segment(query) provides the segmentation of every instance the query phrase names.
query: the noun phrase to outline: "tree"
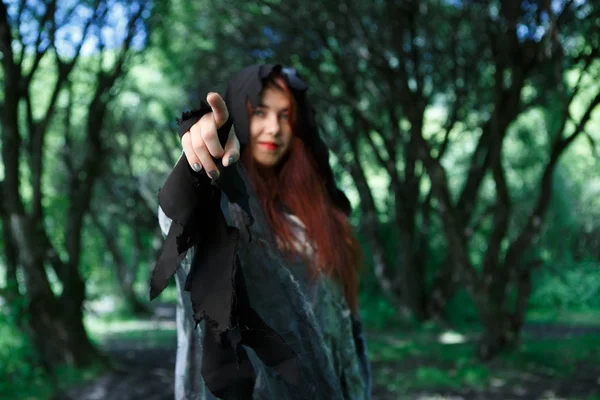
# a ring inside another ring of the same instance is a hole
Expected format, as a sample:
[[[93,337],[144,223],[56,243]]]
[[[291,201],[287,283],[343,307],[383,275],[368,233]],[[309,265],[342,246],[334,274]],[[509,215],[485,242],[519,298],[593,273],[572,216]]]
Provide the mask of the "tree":
[[[165,103],[166,91],[158,91],[150,96],[144,92],[135,78],[130,78],[123,89],[121,98],[115,102],[106,123],[111,134],[104,142],[107,152],[111,154],[110,162],[105,163],[102,176],[96,190],[89,215],[98,234],[102,239],[110,255],[110,263],[114,270],[119,291],[125,308],[137,315],[148,313],[147,297],[140,299],[133,288],[141,266],[147,264],[153,266],[158,254],[152,249],[154,242],[162,242],[163,238],[157,222],[157,211],[156,190],[160,185],[159,180],[164,177],[165,169],[173,166],[177,160],[173,155],[179,148],[173,129],[168,123],[173,121],[174,111]],[[153,61],[147,57],[143,65],[147,66]],[[150,111],[156,109],[163,111],[157,114]],[[124,98],[129,99],[130,105]]]
[[[1,208],[7,268],[8,295],[15,297],[24,297],[25,330],[39,354],[41,363],[48,369],[63,363],[81,366],[97,360],[97,354],[84,329],[82,307],[86,296],[85,283],[79,271],[82,233],[84,218],[89,209],[93,188],[101,172],[101,165],[106,156],[102,140],[103,124],[107,109],[115,94],[115,86],[126,71],[128,60],[135,51],[134,40],[141,44],[139,35],[148,7],[145,2],[127,2],[103,1],[66,3],[50,0],[37,4],[25,2],[0,2],[0,49],[2,58],[4,95],[2,103],[2,159],[5,175],[1,183],[3,204]],[[51,155],[47,153],[45,142],[54,117],[60,110],[64,113],[63,158],[67,175],[62,188],[67,194],[69,212],[63,222],[63,236],[57,238],[48,234],[48,222],[54,217],[46,213],[44,185],[46,179],[52,180],[44,166]],[[90,96],[81,96],[86,102],[86,112],[82,135],[72,129],[73,83],[70,78],[82,55],[84,46],[93,37],[97,44],[94,55],[97,62],[91,73]],[[37,79],[42,79],[41,69],[55,72],[48,101],[44,103],[33,87]],[[119,39],[110,7],[120,6],[127,16],[126,28]],[[100,32],[104,28],[113,29],[114,38],[121,44],[107,43]],[[48,275],[49,268],[54,271],[62,290],[54,290]],[[20,269],[24,278],[22,288],[16,276]],[[67,32],[74,29],[76,40],[71,41]],[[64,107],[59,102],[65,93],[68,100]]]

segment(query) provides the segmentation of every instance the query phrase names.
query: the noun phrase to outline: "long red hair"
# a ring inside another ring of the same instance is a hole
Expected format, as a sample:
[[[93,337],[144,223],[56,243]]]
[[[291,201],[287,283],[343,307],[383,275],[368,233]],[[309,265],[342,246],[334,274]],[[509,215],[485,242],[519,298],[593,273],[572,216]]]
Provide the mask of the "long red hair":
[[[269,87],[281,90],[286,94],[290,101],[289,119],[292,126],[293,136],[286,157],[276,168],[276,173],[263,174],[255,163],[250,151],[245,151],[242,155],[242,161],[248,172],[251,183],[258,196],[275,235],[282,242],[282,248],[289,257],[302,256],[307,261],[314,277],[321,273],[334,277],[342,285],[345,298],[352,312],[356,314],[358,307],[358,285],[357,270],[362,265],[363,256],[360,244],[353,232],[347,216],[335,205],[326,189],[324,180],[318,172],[316,162],[302,139],[302,133],[296,128],[297,106],[294,98],[283,77],[274,75],[265,85],[265,89]],[[316,262],[298,253],[294,244],[296,237],[284,212],[290,212],[301,220],[305,227],[307,237],[317,252]],[[249,116],[252,111],[249,105]]]

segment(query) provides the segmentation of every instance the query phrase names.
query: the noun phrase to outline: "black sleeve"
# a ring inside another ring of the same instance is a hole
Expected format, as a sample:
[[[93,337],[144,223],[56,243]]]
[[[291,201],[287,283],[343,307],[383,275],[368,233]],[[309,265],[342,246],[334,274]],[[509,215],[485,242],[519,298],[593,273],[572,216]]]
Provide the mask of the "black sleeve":
[[[208,330],[204,336],[202,372],[206,384],[213,393],[220,393],[233,387],[247,396],[252,393],[255,377],[242,345],[251,346],[264,363],[278,371],[286,382],[297,383],[299,374],[296,362],[297,355],[279,334],[269,327],[251,307],[238,256],[238,250],[242,240],[249,241],[250,237],[242,238],[237,228],[228,225],[221,209],[221,196],[225,195],[230,203],[236,204],[248,217],[243,219],[247,229],[254,222],[250,210],[247,188],[241,176],[242,168],[238,163],[226,168],[217,160],[220,174],[218,179],[212,180],[204,172],[198,173],[192,171],[184,154],[180,159],[158,193],[159,205],[172,222],[151,277],[150,296],[152,300],[163,291],[189,249],[194,246],[196,250],[185,285],[185,290],[189,290],[195,321],[206,320]],[[199,109],[184,113],[178,121],[181,136],[197,121],[211,109],[204,102]],[[227,124],[218,130],[218,135],[223,144],[232,126],[231,117]]]
[[[197,173],[193,171],[184,154],[178,162],[158,193],[159,204],[166,216],[172,220],[172,224],[158,257],[156,265],[152,273],[150,284],[150,298],[153,299],[161,293],[168,284],[170,278],[174,274],[189,248],[209,239],[207,232],[220,232],[224,230],[219,202],[221,192],[225,193],[230,201],[238,204],[250,215],[246,190],[235,166],[224,168],[218,159],[216,163],[220,170],[220,177],[214,181],[203,171]],[[202,102],[199,108],[182,114],[178,121],[180,136],[184,133],[205,114],[212,110],[206,102]],[[233,124],[231,118],[217,131],[220,141],[224,145]],[[225,257],[224,250],[219,255],[207,254],[208,258],[221,257],[223,261],[231,257]],[[210,239],[212,246],[216,238],[226,241],[227,237],[213,235]],[[227,244],[221,243],[218,247],[231,248]]]
[[[178,131],[180,138],[203,116],[209,112],[211,112],[211,108],[209,104],[204,100],[202,100],[198,108],[183,112],[181,117],[177,119]],[[227,126],[227,122],[223,128]],[[224,144],[223,140],[222,142],[223,146]],[[226,130],[229,132],[229,129]]]

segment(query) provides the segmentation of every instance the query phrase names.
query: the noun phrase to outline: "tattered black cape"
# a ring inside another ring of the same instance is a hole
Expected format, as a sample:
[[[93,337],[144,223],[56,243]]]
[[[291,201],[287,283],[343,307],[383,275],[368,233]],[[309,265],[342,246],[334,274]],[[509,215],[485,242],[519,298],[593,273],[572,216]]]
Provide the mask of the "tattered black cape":
[[[295,263],[283,258],[241,165],[220,169],[220,178],[212,182],[204,172],[194,173],[182,156],[159,193],[159,205],[172,222],[152,277],[150,294],[153,299],[163,290],[190,248],[196,249],[185,287],[190,293],[196,321],[205,320],[208,328],[203,341],[202,375],[207,387],[220,398],[319,399],[367,398],[370,390],[370,376],[360,324],[349,312],[340,289],[327,278],[309,279],[306,267],[299,258]],[[247,67],[232,79],[225,96],[231,119],[217,132],[223,145],[233,124],[243,149],[248,144],[249,134],[246,101],[257,106],[264,79],[274,72],[283,73],[297,102],[303,138],[314,157],[334,204],[346,213],[350,211],[349,202],[342,192],[336,188],[328,161],[328,150],[316,131],[313,110],[306,97],[307,86],[292,70],[273,65]],[[200,108],[183,114],[179,122],[181,136],[211,108],[204,101]]]

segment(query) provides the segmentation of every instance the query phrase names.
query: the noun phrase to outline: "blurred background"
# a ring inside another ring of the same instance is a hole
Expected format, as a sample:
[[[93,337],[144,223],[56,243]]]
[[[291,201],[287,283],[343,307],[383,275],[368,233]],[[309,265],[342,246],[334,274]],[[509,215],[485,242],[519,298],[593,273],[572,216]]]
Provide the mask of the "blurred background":
[[[148,281],[162,241],[157,222],[157,192],[181,152],[175,121],[182,111],[195,107],[208,91],[223,91],[228,77],[242,66],[259,62],[277,62],[297,67],[311,85],[312,98],[337,178],[354,205],[352,220],[367,255],[361,281],[361,314],[366,327],[375,382],[373,399],[600,399],[600,79],[600,4],[595,0],[484,1],[466,0],[323,0],[319,2],[292,0],[230,0],[222,4],[205,0],[2,0],[0,4],[1,160],[0,168],[0,399],[171,399],[176,341],[173,285],[154,302],[148,302]]]

